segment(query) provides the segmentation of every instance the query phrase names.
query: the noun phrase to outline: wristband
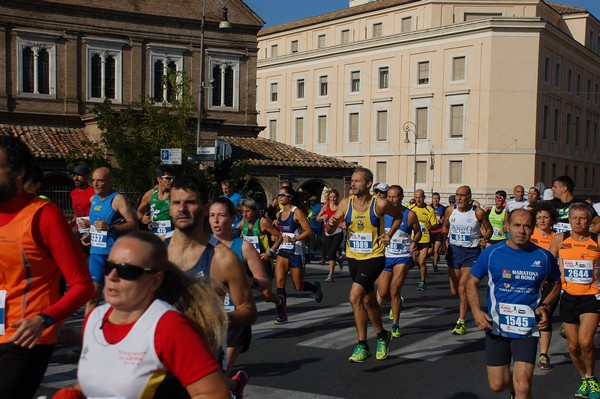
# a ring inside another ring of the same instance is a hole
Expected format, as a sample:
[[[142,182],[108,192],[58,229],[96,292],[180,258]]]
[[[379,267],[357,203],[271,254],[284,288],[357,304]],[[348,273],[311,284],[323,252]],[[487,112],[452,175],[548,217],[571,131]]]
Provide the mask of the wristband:
[[[38,313],[40,314],[36,315],[43,319],[43,325],[45,329],[51,327],[53,324],[54,326],[54,319],[51,317],[43,313]]]
[[[275,251],[272,249],[268,249],[266,252],[271,258],[275,256]]]
[[[257,279],[253,277],[252,280],[251,288],[254,289],[256,289],[259,285],[259,281]]]
[[[550,306],[547,304],[543,304],[543,303],[539,305],[538,304],[538,308],[543,308],[547,313],[549,310]]]

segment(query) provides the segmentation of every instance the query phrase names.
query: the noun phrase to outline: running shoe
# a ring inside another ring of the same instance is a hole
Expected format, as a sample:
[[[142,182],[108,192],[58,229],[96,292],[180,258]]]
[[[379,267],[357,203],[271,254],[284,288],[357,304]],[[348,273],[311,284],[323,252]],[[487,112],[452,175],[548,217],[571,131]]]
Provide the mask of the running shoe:
[[[345,256],[343,254],[338,258],[337,263],[338,261],[339,270],[342,271],[344,267],[344,264],[343,266]]]
[[[439,270],[437,265],[433,265],[433,270],[434,272],[438,272]]]
[[[319,303],[322,301],[323,297],[323,293],[321,288],[321,284],[319,282],[315,282],[314,284],[317,288],[317,289],[314,293],[314,298],[317,303]]]
[[[288,320],[287,315],[287,314],[282,315],[284,316],[278,316],[274,322],[275,325],[281,325],[287,323]]]
[[[537,363],[537,367],[542,370],[548,370],[552,369],[553,366],[551,365],[549,357],[545,354],[542,353],[538,358]]]
[[[352,354],[349,358],[349,361],[358,363],[363,362],[371,355],[369,351],[365,345],[358,344],[355,348]]]
[[[509,399],[515,399],[515,392],[511,392],[509,396]]]
[[[389,343],[392,337],[391,333],[388,331],[386,331],[386,337],[381,339],[377,339],[376,359],[379,360],[383,360],[387,358],[389,354]]]
[[[575,395],[575,397],[582,398],[588,398],[590,390],[588,383],[589,379],[581,379],[581,384],[577,391]]]
[[[393,311],[391,308],[389,314],[389,319],[392,320],[393,320]]]
[[[288,321],[287,320],[287,311],[285,301],[285,297],[284,299],[283,295],[278,295],[279,303],[281,304],[277,305],[276,304],[277,314],[277,318],[274,323],[274,324],[278,325],[283,324]]]
[[[567,337],[566,331],[564,329],[564,325],[565,324],[561,323],[561,327],[559,333],[560,336],[566,339]]]
[[[392,337],[397,338],[399,338],[401,334],[400,335],[399,324],[397,323],[393,323],[391,327],[391,333]]]
[[[427,289],[426,283],[424,281],[420,281],[418,284],[417,289],[417,291],[423,291]]]
[[[465,323],[461,321],[457,321],[455,328],[452,330],[452,334],[455,335],[465,335],[466,333],[466,325]]]
[[[230,391],[232,399],[243,399],[243,391],[244,387],[248,384],[249,378],[248,374],[244,371],[240,369],[231,379],[238,384],[238,388]]]
[[[588,399],[600,399],[600,386],[595,376],[587,380],[588,392]]]
[[[325,282],[334,282],[333,276],[332,275],[328,275],[326,279],[325,278]]]

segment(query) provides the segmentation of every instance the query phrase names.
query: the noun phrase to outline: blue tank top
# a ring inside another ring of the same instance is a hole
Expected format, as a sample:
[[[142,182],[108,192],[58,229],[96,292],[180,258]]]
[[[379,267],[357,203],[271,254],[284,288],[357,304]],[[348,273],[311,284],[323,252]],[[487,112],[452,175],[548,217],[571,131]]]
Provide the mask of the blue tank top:
[[[409,258],[413,257],[409,249],[411,242],[412,228],[408,223],[408,216],[410,211],[406,206],[403,212],[401,225],[395,233],[390,239],[390,243],[386,246],[385,255],[388,258]],[[393,224],[394,218],[390,215],[384,214],[384,224],[385,232],[387,233]]]
[[[92,197],[92,202],[90,208],[90,220],[91,226],[90,231],[91,245],[90,254],[108,255],[118,235],[115,231],[101,231],[93,229],[93,223],[99,219],[104,221],[110,226],[113,219],[117,213],[112,207],[112,203],[118,192],[113,190],[108,196],[103,199],[97,194]]]
[[[220,244],[220,242],[215,236],[211,236],[208,242],[204,251],[199,259],[194,266],[184,273],[190,276],[197,278],[202,278],[200,277],[209,278],[210,276],[210,267],[211,263],[214,253],[214,249],[217,244]],[[164,241],[165,245],[168,247],[170,243],[171,237],[167,237]]]
[[[294,214],[297,207],[293,206],[291,210],[287,219],[283,220],[282,217],[282,212],[279,213],[278,218],[278,227],[281,232],[283,236],[295,237],[296,235],[300,234],[301,229],[301,225],[294,220]],[[279,248],[280,251],[284,251],[289,252],[293,251],[294,254],[304,254],[303,241],[299,240],[294,243],[292,242],[282,242]]]

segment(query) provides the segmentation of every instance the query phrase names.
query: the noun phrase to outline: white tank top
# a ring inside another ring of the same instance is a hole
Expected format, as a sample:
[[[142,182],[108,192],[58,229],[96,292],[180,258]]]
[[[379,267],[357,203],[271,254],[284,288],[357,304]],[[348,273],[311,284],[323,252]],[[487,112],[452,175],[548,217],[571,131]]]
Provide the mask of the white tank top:
[[[163,379],[167,372],[164,366],[159,360],[155,350],[154,341],[155,332],[158,322],[165,312],[175,309],[170,305],[162,300],[155,300],[138,320],[124,339],[114,345],[107,343],[102,330],[102,320],[111,305],[105,304],[94,309],[89,316],[84,332],[82,352],[78,368],[78,379],[83,392],[88,399],[136,399],[142,397],[154,397],[154,391]]]
[[[480,230],[480,224],[476,216],[476,206],[472,206],[470,210],[466,212],[459,211],[455,205],[449,220],[449,232],[448,236],[450,245],[461,247],[475,248],[479,246]]]

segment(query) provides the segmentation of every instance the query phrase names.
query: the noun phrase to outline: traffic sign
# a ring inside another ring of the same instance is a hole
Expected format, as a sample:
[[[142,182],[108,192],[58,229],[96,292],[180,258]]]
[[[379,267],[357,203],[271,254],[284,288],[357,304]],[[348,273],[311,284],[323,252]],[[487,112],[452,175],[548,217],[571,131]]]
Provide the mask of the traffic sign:
[[[181,148],[168,148],[166,149],[161,149],[161,161],[163,164],[167,164],[182,165],[182,152]]]
[[[196,154],[199,155],[215,155],[216,153],[216,148],[214,147],[197,147],[197,151]]]

